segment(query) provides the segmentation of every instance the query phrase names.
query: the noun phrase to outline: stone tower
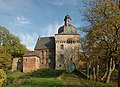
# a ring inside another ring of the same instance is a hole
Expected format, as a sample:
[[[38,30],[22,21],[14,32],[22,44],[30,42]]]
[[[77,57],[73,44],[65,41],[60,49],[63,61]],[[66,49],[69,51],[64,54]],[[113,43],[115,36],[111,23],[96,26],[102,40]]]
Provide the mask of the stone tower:
[[[71,19],[69,15],[66,15],[64,21],[64,25],[59,28],[58,30],[58,34],[55,34],[55,53],[56,51],[55,56],[56,60],[55,69],[59,69],[58,70],[62,69],[66,69],[66,70],[68,69],[68,65],[71,63],[75,64],[75,66],[78,59],[78,55],[80,47],[80,36],[77,32],[76,28],[72,25],[70,23]]]

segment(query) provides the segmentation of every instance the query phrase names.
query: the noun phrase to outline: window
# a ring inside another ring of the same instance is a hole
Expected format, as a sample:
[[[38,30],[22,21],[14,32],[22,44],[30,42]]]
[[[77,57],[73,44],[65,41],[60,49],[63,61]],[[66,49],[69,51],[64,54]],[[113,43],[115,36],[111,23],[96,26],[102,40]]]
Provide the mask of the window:
[[[61,64],[58,66],[61,67]]]
[[[48,63],[50,64],[51,63],[51,59],[48,59]]]
[[[48,51],[46,51],[46,59],[48,59],[49,58],[48,53]]]
[[[60,54],[60,60],[63,64],[64,60],[64,55],[62,54]]]
[[[41,59],[41,64],[44,64],[44,59]]]
[[[62,58],[63,60],[64,56],[63,54],[62,54],[60,54],[60,58]]]
[[[61,45],[61,49],[64,49],[64,45]]]
[[[71,60],[72,62],[72,57]]]
[[[27,59],[24,59],[24,62],[27,62]]]
[[[49,51],[49,55],[52,55],[52,53],[50,49]]]
[[[68,44],[72,43],[72,38],[68,38],[67,41]]]
[[[44,58],[44,51],[42,51],[42,58]]]

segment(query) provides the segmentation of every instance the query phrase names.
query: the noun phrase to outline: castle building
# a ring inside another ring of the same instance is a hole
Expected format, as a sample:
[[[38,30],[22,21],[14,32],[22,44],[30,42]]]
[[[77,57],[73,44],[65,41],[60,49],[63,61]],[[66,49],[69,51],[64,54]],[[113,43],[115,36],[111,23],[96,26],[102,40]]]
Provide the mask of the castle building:
[[[23,55],[23,72],[31,72],[35,70],[39,69],[40,62],[40,58],[38,54],[33,51],[31,51]]]
[[[73,65],[77,66],[78,57],[80,46],[80,36],[77,32],[76,28],[72,25],[70,23],[71,19],[69,15],[66,15],[64,19],[64,25],[59,28],[58,30],[58,34],[55,34],[55,37],[38,37],[38,39],[34,49],[34,53],[32,52],[31,56],[30,53],[24,55],[23,58],[23,72],[26,71],[30,71],[38,69],[47,68],[49,68],[59,70],[65,69],[68,70],[70,64],[75,64]],[[34,62],[31,61],[33,60]]]
[[[58,34],[55,34],[55,55],[56,53],[55,58],[56,58],[55,61],[56,59],[55,63],[56,61],[55,69],[68,69],[69,65],[70,64],[72,63],[76,65],[77,61],[78,61],[78,57],[80,46],[80,36],[81,35],[77,34],[77,32],[76,28],[72,25],[70,23],[71,19],[69,15],[66,15],[64,21],[64,25],[59,28],[58,30]]]
[[[55,38],[53,37],[39,37],[35,46],[34,50],[37,54],[38,52],[38,54],[40,57],[40,69],[43,68],[50,68],[54,69],[55,67]]]

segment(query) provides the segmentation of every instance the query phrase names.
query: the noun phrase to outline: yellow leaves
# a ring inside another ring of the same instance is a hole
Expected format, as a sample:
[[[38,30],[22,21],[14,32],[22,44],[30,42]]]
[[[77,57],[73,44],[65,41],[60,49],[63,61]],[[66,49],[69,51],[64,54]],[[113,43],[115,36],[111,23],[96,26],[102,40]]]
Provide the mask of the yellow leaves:
[[[113,15],[118,14],[120,14],[120,10],[118,5],[114,4],[113,3],[111,0],[93,0],[95,1],[90,3],[92,3],[91,6],[91,8],[90,6],[88,11],[90,12],[94,12],[95,17],[96,16],[101,15],[103,15],[109,18],[110,17]]]
[[[2,87],[2,86],[4,83],[7,77],[5,73],[1,68],[0,70],[0,87]]]

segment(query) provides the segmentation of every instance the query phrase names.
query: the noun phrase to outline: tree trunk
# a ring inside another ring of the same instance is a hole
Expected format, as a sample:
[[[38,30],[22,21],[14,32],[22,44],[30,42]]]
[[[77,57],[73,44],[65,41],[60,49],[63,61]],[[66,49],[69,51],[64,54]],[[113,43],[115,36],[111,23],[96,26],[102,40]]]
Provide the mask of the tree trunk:
[[[96,78],[95,67],[93,67],[93,80],[96,81]]]
[[[101,79],[102,83],[105,78],[106,78],[108,70],[107,68],[106,71],[102,78]]]
[[[106,80],[106,81],[104,82],[109,83],[110,79],[110,77],[115,68],[115,59],[114,61],[111,57],[110,60],[108,62],[108,70]]]
[[[86,71],[87,79],[90,80],[91,70],[90,72],[91,66],[91,62],[89,62],[89,64],[88,62],[86,66],[87,70]]]
[[[120,87],[120,62],[119,60],[118,69],[118,87]]]
[[[96,81],[99,81],[99,65],[97,65],[96,72]]]
[[[109,83],[111,74],[113,73],[111,72],[113,71],[109,70],[106,78],[106,83]]]
[[[87,68],[86,72],[87,78],[88,80],[90,76],[89,77],[89,73],[90,69],[89,71],[89,66],[88,63],[86,68]]]

